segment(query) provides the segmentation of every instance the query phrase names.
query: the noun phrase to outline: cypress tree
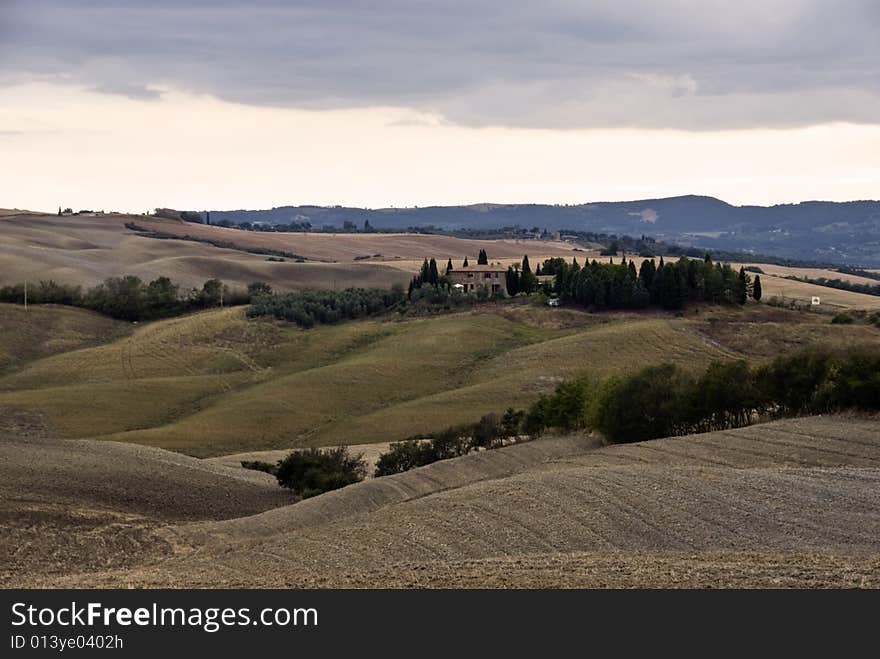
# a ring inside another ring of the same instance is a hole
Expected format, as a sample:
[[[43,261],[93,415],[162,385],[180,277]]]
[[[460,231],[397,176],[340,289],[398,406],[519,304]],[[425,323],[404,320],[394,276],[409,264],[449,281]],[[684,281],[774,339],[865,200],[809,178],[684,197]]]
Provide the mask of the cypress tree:
[[[462,267],[465,268],[469,267],[468,259],[469,258],[465,257],[463,262]]]
[[[439,273],[437,265],[436,260],[432,257],[429,264],[429,274],[430,278],[429,280],[432,285],[437,286],[439,282]]]
[[[509,266],[506,275],[506,286],[508,295],[515,296],[519,291],[519,273],[511,266]]]
[[[478,256],[478,260],[477,265],[488,265],[488,257],[485,249],[480,249]]]
[[[449,257],[448,262],[446,268],[446,274],[448,275],[453,269],[453,265],[451,259]]]
[[[639,277],[645,289],[650,290],[656,270],[656,265],[653,259],[647,260],[647,259],[642,262],[639,272]]]
[[[537,281],[534,274],[532,272],[527,255],[524,255],[522,263],[521,273],[519,277],[519,290],[528,294],[534,291],[536,287]]]
[[[746,303],[748,296],[749,278],[745,271],[742,265],[738,277],[736,292],[736,301],[742,305]]]
[[[670,264],[664,268],[664,276],[663,305],[669,309],[680,309],[683,305],[684,299],[685,298],[680,270],[677,264]]]
[[[430,272],[430,267],[429,263],[427,259],[425,259],[421,267],[420,272],[420,284],[431,283]]]
[[[665,297],[664,297],[666,289],[665,282],[665,272],[666,268],[663,265],[661,256],[661,262],[653,276],[650,291],[650,299],[651,303],[656,305],[665,306]]]
[[[752,292],[752,296],[755,301],[760,301],[762,294],[762,288],[760,279],[760,275],[756,275],[753,285]]]

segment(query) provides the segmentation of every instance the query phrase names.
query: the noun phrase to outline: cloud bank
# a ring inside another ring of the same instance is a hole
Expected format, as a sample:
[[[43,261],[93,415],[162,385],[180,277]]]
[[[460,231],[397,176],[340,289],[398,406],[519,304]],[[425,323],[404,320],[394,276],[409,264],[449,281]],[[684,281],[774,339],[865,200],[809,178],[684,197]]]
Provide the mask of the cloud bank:
[[[639,127],[696,130],[800,126],[831,122],[877,123],[880,112],[880,6],[875,0],[742,0],[736,3],[717,0],[566,1],[406,0],[363,2],[356,0],[231,2],[227,0],[77,0],[8,0],[0,2],[0,86],[38,81],[81,85],[102,93],[154,100],[166,89],[208,95],[245,105],[311,109],[340,109],[382,106],[407,107],[458,125],[545,128]]]

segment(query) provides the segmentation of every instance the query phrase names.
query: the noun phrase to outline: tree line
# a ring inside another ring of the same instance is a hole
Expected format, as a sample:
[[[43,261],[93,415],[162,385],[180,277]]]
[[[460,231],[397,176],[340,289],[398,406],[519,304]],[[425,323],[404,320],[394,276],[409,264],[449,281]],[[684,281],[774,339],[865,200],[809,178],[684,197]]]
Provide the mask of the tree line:
[[[553,394],[543,396],[524,414],[522,431],[532,436],[538,436],[550,428],[566,431],[589,427],[599,431],[612,443],[631,442],[663,437],[721,430],[748,425],[761,418],[778,418],[832,412],[853,408],[864,410],[880,410],[880,352],[872,348],[856,348],[838,352],[821,348],[812,348],[778,357],[768,364],[753,367],[744,361],[715,361],[697,377],[672,364],[649,366],[629,375],[610,378],[600,383],[584,378],[561,384]]]
[[[387,452],[381,454],[377,460],[375,470],[376,477],[389,475],[405,471],[441,460],[462,456],[475,451],[493,449],[501,447],[505,440],[512,438],[518,434],[524,413],[510,409],[501,417],[493,413],[485,415],[476,423],[453,426],[437,433],[431,438],[406,440],[392,443]]]
[[[394,443],[377,460],[375,476],[393,474],[479,450],[499,448],[505,441],[526,435],[535,439],[550,430],[568,433],[592,427],[612,443],[625,443],[741,427],[760,420],[856,409],[870,411],[880,410],[880,351],[873,348],[855,348],[838,352],[816,347],[779,357],[767,364],[754,368],[744,361],[715,361],[700,375],[691,375],[671,363],[646,367],[634,373],[597,382],[586,376],[561,383],[553,393],[543,395],[526,410],[508,409],[501,417],[494,413],[483,416],[478,422],[448,428],[427,439],[413,439]]]
[[[270,256],[269,260],[283,260],[288,258],[300,262],[306,262],[305,257],[289,251],[260,247],[244,246],[233,242],[199,236],[194,236],[189,234],[181,235],[145,228],[133,222],[126,222],[125,227],[130,230],[135,231],[139,236],[149,238],[164,240],[179,240],[209,244],[215,247],[262,255]]]
[[[25,302],[36,304],[59,304],[85,308],[117,319],[131,321],[144,321],[170,317],[202,309],[224,306],[234,306],[248,304],[255,295],[264,294],[271,289],[267,283],[253,282],[246,291],[231,289],[219,279],[208,279],[201,288],[185,289],[163,276],[146,283],[135,275],[108,278],[94,287],[84,290],[79,286],[58,283],[53,280],[41,281],[34,285],[18,284],[0,288],[0,302],[21,304]]]
[[[292,452],[274,464],[263,461],[240,461],[243,468],[265,472],[275,476],[279,485],[290,490],[299,497],[305,499],[361,481],[366,475],[366,463],[361,454],[351,454],[346,446],[322,449],[310,448]]]
[[[785,278],[796,281],[800,281],[812,284],[835,289],[848,291],[875,296],[880,296],[880,284],[875,285],[864,283],[855,282],[838,278],[831,279],[823,277],[814,278],[790,275]]]
[[[330,324],[350,319],[355,319],[387,311],[400,303],[404,298],[403,287],[396,283],[391,289],[365,288],[349,288],[342,290],[308,290],[286,293],[271,293],[254,296],[247,312],[248,317],[269,316],[294,323],[305,328],[310,328],[318,324]]]
[[[612,256],[607,263],[591,260],[581,266],[575,257],[570,263],[561,258],[548,259],[543,266],[543,274],[555,274],[555,292],[565,300],[597,309],[635,309],[656,306],[666,309],[682,309],[688,302],[728,303],[745,304],[749,297],[760,299],[762,294],[759,275],[753,281],[743,267],[737,272],[728,264],[714,263],[708,253],[703,259],[697,260],[683,257],[676,262],[665,262],[661,256],[658,263],[653,259],[645,259],[637,271],[635,262],[623,256],[619,263],[614,263]]]

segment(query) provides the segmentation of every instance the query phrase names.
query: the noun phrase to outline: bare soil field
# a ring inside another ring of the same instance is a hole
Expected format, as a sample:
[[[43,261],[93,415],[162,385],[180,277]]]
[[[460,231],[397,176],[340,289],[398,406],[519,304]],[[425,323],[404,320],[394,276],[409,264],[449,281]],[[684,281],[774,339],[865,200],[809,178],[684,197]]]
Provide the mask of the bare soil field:
[[[434,464],[403,474],[369,481],[302,502],[235,519],[168,524],[160,533],[168,547],[121,567],[69,569],[66,574],[47,574],[34,569],[6,573],[7,585],[294,587],[647,587],[877,587],[880,546],[880,419],[852,416],[830,416],[781,421],[735,430],[602,448],[590,437],[550,438]]]
[[[132,445],[51,439],[51,426],[38,416],[18,410],[0,407],[0,527],[0,583],[34,571],[50,575],[86,570],[115,568],[168,554],[172,547],[162,536],[162,528],[172,522],[218,519],[247,515],[290,502],[292,497],[264,474],[212,465],[177,454]]]

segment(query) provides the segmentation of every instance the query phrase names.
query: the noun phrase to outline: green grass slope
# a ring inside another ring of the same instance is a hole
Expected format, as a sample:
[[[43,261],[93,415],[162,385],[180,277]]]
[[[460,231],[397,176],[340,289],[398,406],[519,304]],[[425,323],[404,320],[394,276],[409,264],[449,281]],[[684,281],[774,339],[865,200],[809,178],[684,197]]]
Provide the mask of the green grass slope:
[[[243,308],[215,310],[135,327],[110,325],[104,343],[38,358],[0,377],[0,407],[23,408],[43,413],[61,435],[76,438],[94,437],[152,445],[202,457],[255,450],[393,441],[478,419],[483,413],[526,406],[562,380],[585,372],[600,377],[663,362],[673,362],[689,369],[701,369],[714,359],[735,358],[766,359],[773,353],[762,348],[773,345],[787,349],[818,340],[838,344],[880,340],[880,332],[871,327],[834,325],[812,315],[774,311],[771,319],[762,307],[742,311],[712,310],[680,317],[659,313],[627,314],[594,314],[526,305],[505,305],[432,318],[385,317],[304,330],[276,321],[246,319]]]

